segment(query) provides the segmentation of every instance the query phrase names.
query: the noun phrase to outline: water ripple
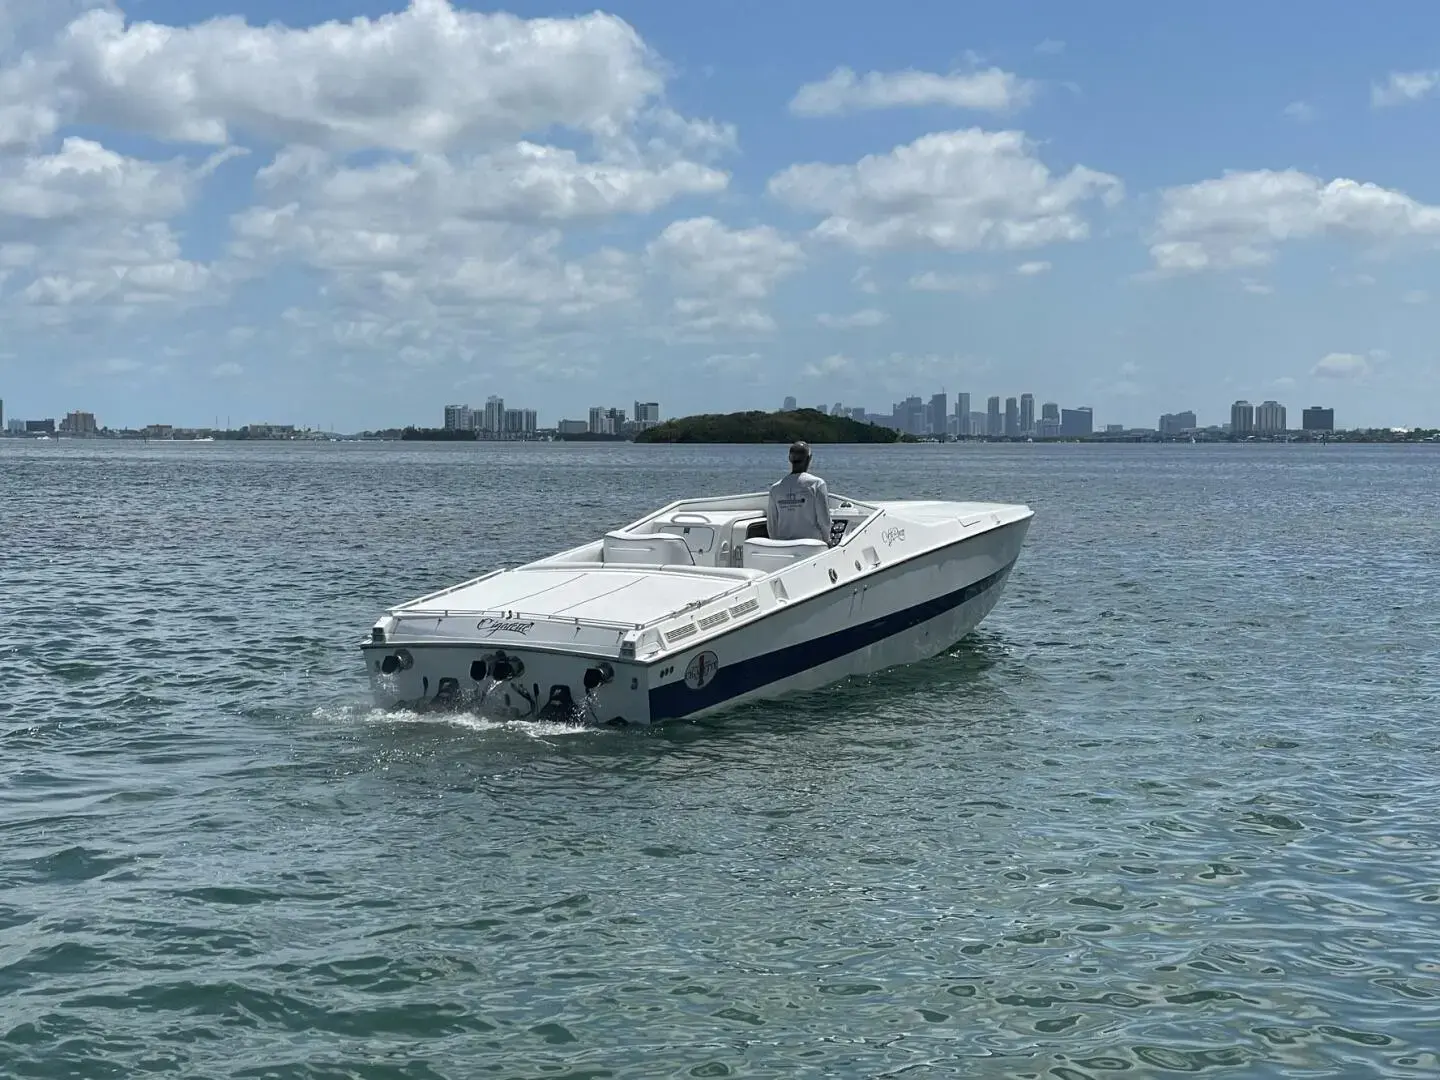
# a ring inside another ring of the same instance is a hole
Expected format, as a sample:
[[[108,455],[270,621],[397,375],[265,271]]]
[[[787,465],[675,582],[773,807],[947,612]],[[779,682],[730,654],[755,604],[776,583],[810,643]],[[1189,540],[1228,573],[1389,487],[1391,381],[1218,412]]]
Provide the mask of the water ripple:
[[[776,465],[769,449],[528,446],[120,446],[0,442],[7,550],[0,568],[0,658],[8,674],[0,722],[0,1075],[20,1077],[175,1075],[264,1078],[992,1076],[1099,1080],[1113,1075],[1435,1075],[1440,987],[1440,794],[1434,784],[1440,669],[1434,454],[1409,448],[1045,447],[826,449],[817,463],[835,488],[871,496],[1027,499],[1041,511],[1004,601],[979,633],[937,661],[806,697],[653,732],[620,732],[373,710],[353,646],[380,607],[497,564],[538,556],[690,492],[755,487]]]

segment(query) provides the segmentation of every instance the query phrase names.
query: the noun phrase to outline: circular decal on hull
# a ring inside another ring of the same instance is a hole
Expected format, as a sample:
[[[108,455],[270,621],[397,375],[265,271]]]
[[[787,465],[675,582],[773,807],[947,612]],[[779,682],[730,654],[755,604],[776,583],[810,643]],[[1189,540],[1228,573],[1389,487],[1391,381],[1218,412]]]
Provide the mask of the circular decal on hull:
[[[692,689],[700,689],[712,681],[719,667],[717,656],[713,652],[707,651],[696,655],[690,662],[685,670],[684,679],[686,686]]]

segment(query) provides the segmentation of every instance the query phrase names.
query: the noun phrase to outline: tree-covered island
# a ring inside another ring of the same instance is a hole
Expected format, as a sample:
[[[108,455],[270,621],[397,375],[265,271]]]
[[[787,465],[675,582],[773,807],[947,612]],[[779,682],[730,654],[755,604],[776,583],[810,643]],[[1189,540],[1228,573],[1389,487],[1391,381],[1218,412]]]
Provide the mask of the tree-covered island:
[[[664,443],[785,443],[800,440],[815,444],[860,443],[891,443],[916,440],[889,427],[857,421],[844,416],[830,416],[811,408],[776,412],[752,411],[723,414],[704,414],[673,419],[635,434],[635,442]]]

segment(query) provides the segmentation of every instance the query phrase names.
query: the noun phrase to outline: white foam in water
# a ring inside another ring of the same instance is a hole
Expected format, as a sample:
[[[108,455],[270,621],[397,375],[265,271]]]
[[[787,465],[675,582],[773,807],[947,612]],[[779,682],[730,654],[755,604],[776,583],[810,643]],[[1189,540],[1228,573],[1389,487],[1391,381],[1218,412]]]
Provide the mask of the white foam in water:
[[[472,712],[454,711],[418,712],[406,709],[384,710],[372,705],[344,705],[336,707],[319,707],[312,712],[313,719],[330,723],[407,724],[451,726],[479,732],[502,731],[520,734],[533,738],[560,736],[597,735],[613,730],[597,726],[522,719],[499,719]]]

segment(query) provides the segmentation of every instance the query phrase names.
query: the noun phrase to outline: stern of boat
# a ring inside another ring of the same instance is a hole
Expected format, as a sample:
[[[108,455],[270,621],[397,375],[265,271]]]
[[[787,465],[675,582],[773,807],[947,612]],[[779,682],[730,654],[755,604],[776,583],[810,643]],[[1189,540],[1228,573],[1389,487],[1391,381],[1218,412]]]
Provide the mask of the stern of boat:
[[[465,712],[502,721],[534,721],[622,727],[649,724],[648,693],[644,668],[615,659],[491,645],[376,640],[374,635],[361,644],[374,702],[382,709]]]

